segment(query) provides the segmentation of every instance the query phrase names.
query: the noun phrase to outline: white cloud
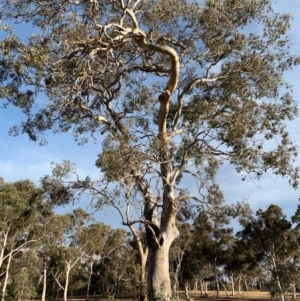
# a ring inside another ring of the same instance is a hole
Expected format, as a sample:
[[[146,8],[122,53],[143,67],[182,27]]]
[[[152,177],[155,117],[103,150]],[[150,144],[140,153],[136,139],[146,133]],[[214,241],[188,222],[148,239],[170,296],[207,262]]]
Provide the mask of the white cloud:
[[[265,174],[259,182],[248,177],[243,181],[241,175],[235,172],[234,167],[226,163],[221,169],[218,176],[219,183],[224,192],[226,202],[231,203],[235,203],[242,200],[247,200],[253,210],[255,211],[260,208],[264,210],[271,204],[276,204],[282,207],[286,215],[290,216],[295,212],[299,197],[299,191],[293,189],[289,184],[287,179],[271,174]]]
[[[50,166],[48,162],[42,161],[39,162],[35,164],[29,164],[25,161],[23,164],[19,162],[13,161],[12,160],[6,161],[0,160],[0,174],[4,179],[7,182],[12,182],[23,179],[29,179],[34,182],[37,183],[39,180],[40,176],[41,176],[50,172]]]

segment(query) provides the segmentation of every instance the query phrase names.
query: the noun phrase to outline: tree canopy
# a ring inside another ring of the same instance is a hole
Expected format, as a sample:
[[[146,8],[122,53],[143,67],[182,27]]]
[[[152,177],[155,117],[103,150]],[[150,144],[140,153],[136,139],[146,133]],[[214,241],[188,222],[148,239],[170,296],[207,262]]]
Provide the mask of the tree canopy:
[[[95,164],[102,172],[101,185],[106,188],[111,183],[124,187],[133,186],[144,205],[143,221],[148,231],[149,263],[150,269],[148,287],[151,300],[158,300],[164,282],[163,296],[170,298],[171,292],[168,269],[168,249],[178,234],[175,222],[179,205],[191,200],[210,207],[222,199],[215,177],[219,167],[227,160],[239,171],[259,179],[266,172],[271,172],[288,178],[293,188],[298,186],[298,168],[292,165],[298,151],[291,141],[285,124],[298,114],[297,102],[292,98],[291,87],[284,80],[284,73],[300,62],[299,57],[290,54],[290,44],[287,34],[290,24],[291,15],[274,12],[271,0],[205,0],[201,1],[163,0],[134,0],[72,1],[58,0],[46,2],[42,0],[24,1],[3,1],[0,10],[2,17],[8,24],[26,22],[34,26],[34,33],[27,39],[21,39],[6,23],[0,26],[5,35],[0,44],[0,97],[5,106],[12,104],[22,109],[26,117],[22,122],[11,129],[12,134],[27,133],[30,139],[44,144],[46,131],[63,132],[71,131],[79,144],[101,137],[102,146]],[[95,184],[88,178],[72,188],[94,191]],[[189,191],[181,179],[192,180],[196,188]],[[157,260],[164,257],[162,266]]]

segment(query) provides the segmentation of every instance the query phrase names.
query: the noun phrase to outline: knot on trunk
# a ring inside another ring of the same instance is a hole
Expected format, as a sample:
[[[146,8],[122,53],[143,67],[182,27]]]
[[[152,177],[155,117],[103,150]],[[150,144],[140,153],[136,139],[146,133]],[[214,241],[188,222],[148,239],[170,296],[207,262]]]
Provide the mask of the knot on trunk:
[[[169,90],[166,90],[160,94],[158,98],[159,102],[164,105],[166,105],[169,101],[171,94]]]
[[[178,201],[177,203],[176,199],[170,199],[170,206],[169,206],[171,213],[176,213],[178,210]]]

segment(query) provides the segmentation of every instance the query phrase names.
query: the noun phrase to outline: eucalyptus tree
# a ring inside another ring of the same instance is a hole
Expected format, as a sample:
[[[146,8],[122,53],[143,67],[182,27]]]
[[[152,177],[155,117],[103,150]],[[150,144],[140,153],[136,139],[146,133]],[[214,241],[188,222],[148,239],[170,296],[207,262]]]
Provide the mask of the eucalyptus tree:
[[[191,225],[186,222],[184,223],[178,223],[178,227],[180,231],[180,234],[173,245],[170,250],[170,268],[171,278],[173,286],[173,296],[179,301],[179,289],[180,285],[179,281],[179,277],[181,273],[181,269],[184,256],[187,251],[189,251],[191,245],[191,241],[195,238],[192,234]],[[186,289],[186,295],[189,300],[189,295]]]
[[[224,284],[221,280],[220,274],[223,274],[223,269],[234,242],[234,236],[232,235],[233,229],[229,226],[230,222],[230,217],[234,212],[230,206],[219,206],[219,208],[214,208],[213,212],[205,211],[201,211],[195,220],[193,225],[196,239],[194,240],[192,248],[195,248],[200,254],[200,260],[206,261],[209,265],[212,273],[215,279],[217,298],[219,298],[220,284],[223,286],[229,298],[229,295]]]
[[[97,223],[89,225],[82,230],[79,236],[80,243],[86,245],[85,250],[84,260],[85,260],[89,270],[89,275],[87,284],[86,299],[87,301],[89,298],[89,296],[91,281],[93,274],[93,268],[94,264],[98,264],[102,260],[104,256],[103,251],[105,246],[105,242],[111,230],[110,226],[106,225],[102,223]],[[111,246],[112,250],[116,246]]]
[[[96,197],[97,201],[94,205],[97,209],[103,207],[103,204],[108,205],[115,209],[121,221],[122,225],[128,227],[134,239],[134,245],[138,251],[139,263],[139,278],[137,286],[141,290],[137,293],[139,301],[143,301],[147,298],[146,281],[146,276],[147,274],[146,269],[148,250],[142,225],[145,223],[142,216],[141,212],[143,212],[143,201],[137,194],[134,181],[124,180],[123,182],[120,178],[118,188],[114,186],[113,192],[103,189],[108,183],[105,186],[103,180],[100,185],[92,185],[84,183],[83,190],[88,189],[90,193]],[[57,165],[57,167],[63,167],[63,165]],[[78,182],[74,185],[77,186]],[[73,186],[71,183],[71,189]]]
[[[113,229],[108,225],[101,223],[93,223],[83,228],[79,234],[78,238],[80,245],[84,246],[84,255],[83,260],[88,268],[89,270],[89,275],[87,284],[86,299],[89,300],[90,288],[92,284],[92,279],[94,279],[94,286],[99,286],[98,280],[101,274],[101,265],[103,261],[107,259],[111,261],[110,257],[120,248],[124,245],[124,243],[126,232],[122,229]]]
[[[39,259],[36,250],[36,245],[30,248],[26,248],[25,254],[20,253],[14,257],[11,264],[10,273],[9,285],[7,290],[8,292],[9,299],[26,300],[38,297],[38,293],[37,285],[39,281],[40,276],[37,269]]]
[[[79,143],[85,143],[89,138],[97,140],[103,134],[102,145],[96,164],[107,181],[116,185],[122,181],[132,181],[144,204],[143,219],[146,225],[149,254],[148,287],[150,300],[171,297],[168,252],[173,240],[177,237],[176,214],[182,201],[190,200],[209,204],[207,196],[209,186],[214,185],[216,172],[223,162],[228,161],[240,172],[260,178],[263,173],[269,171],[288,178],[295,188],[298,184],[298,170],[292,165],[297,150],[290,140],[285,124],[297,114],[297,106],[283,77],[286,71],[299,63],[299,58],[291,54],[287,31],[290,25],[291,15],[274,13],[271,0],[203,0],[199,1],[177,0],[68,0],[45,1],[41,0],[3,0],[0,9],[3,22],[31,23],[34,32],[28,40],[15,34],[6,23],[0,24],[3,32],[0,50],[0,96],[5,106],[12,104],[20,108],[26,116],[25,120],[11,129],[11,134],[27,133],[31,140],[45,143],[45,133],[51,129],[55,132],[72,132]],[[93,181],[86,181],[85,185],[93,185]]]
[[[89,221],[90,217],[86,212],[81,209],[76,209],[71,213],[53,216],[51,223],[51,232],[48,236],[48,239],[51,240],[51,245],[49,251],[45,252],[45,256],[49,257],[49,270],[59,289],[63,290],[63,301],[67,300],[70,275],[71,270],[77,265],[84,255],[84,251],[88,242],[80,240],[81,232],[83,230],[85,223]]]
[[[258,263],[265,271],[269,275],[270,281],[269,287],[271,295],[275,298],[284,301],[285,299],[285,295],[290,291],[291,287],[295,282],[295,277],[298,278],[297,273],[291,271],[295,270],[292,266],[297,266],[297,262],[294,258],[298,256],[299,248],[299,232],[292,230],[292,223],[287,220],[280,207],[276,205],[271,205],[264,211],[260,209],[256,212],[256,217],[254,217],[245,224],[243,229],[239,232],[237,234],[244,246],[246,253],[254,262]]]
[[[26,250],[28,250],[45,235],[44,222],[46,217],[52,212],[50,207],[44,202],[44,193],[41,189],[36,187],[33,183],[27,180],[11,183],[7,183],[3,181],[0,184],[0,242],[0,276],[4,278],[1,286],[2,292],[2,296],[1,300],[4,301],[7,287],[10,276],[10,269],[13,264],[14,257],[19,256],[19,260],[22,256],[26,256]]]
[[[106,285],[106,294],[108,295],[108,299],[115,299],[115,295],[122,292],[126,289],[128,293],[133,293],[137,292],[137,297],[140,297],[140,292],[143,291],[139,288],[140,284],[135,277],[139,274],[135,260],[136,255],[136,250],[133,250],[131,246],[128,244],[128,240],[123,236],[123,245],[114,251],[110,256],[105,258],[102,267],[105,271],[102,275]],[[119,232],[121,235],[122,231]]]
[[[107,294],[109,298],[113,299],[116,293],[120,292],[120,289],[130,288],[129,292],[133,293],[132,278],[127,276],[130,269],[132,274],[139,274],[139,270],[137,267],[135,260],[137,253],[132,247],[131,239],[128,239],[128,233],[123,229],[111,229],[105,243],[105,247],[102,252],[101,260],[94,264],[93,271],[93,275],[91,285],[94,293],[101,294]],[[138,284],[137,280],[134,284]],[[124,286],[124,282],[128,283]]]

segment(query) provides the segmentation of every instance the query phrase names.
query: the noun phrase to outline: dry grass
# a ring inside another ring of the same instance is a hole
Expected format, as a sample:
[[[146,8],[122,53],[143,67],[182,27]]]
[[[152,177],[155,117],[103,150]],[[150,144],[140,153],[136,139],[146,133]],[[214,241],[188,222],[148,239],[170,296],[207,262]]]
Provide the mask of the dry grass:
[[[235,296],[227,297],[225,292],[221,291],[220,293],[220,297],[216,298],[216,291],[210,291],[207,297],[203,298],[200,297],[200,292],[190,292],[190,301],[227,301],[232,300],[237,301],[241,300],[242,301],[263,301],[270,300],[270,296],[268,292],[253,291],[243,292],[240,295],[237,291]],[[136,300],[134,295],[126,294],[116,294],[114,301],[131,301]],[[107,296],[97,295],[91,295],[89,299],[92,301],[108,301]],[[73,297],[68,297],[68,300],[77,301],[85,301],[85,296],[75,296]],[[185,292],[180,292],[179,296],[181,301],[188,301],[184,293]],[[63,300],[60,297],[59,301]]]
[[[231,300],[231,299],[236,301],[238,300],[247,301],[245,300],[258,301],[262,301],[269,300],[270,296],[268,292],[254,291],[242,292],[240,295],[237,291],[235,295],[236,296],[233,296],[227,297],[226,293],[223,291],[220,292],[220,297],[216,299],[216,293],[215,291],[211,291],[208,293],[208,297],[201,298],[199,291],[198,293],[192,292],[190,294],[190,298],[194,300],[198,300],[205,301],[209,300],[210,301],[222,301],[227,300],[225,301]],[[187,300],[187,299],[184,293],[180,293],[180,300]]]

